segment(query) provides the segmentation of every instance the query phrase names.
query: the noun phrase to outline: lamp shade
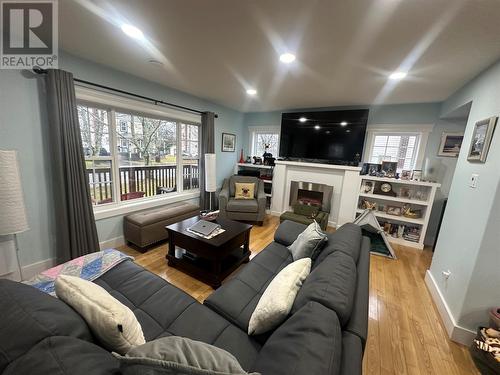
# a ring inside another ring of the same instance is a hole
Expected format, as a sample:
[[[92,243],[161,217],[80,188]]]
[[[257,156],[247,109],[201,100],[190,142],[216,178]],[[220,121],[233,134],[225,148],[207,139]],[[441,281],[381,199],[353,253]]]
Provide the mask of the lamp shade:
[[[206,153],[205,156],[205,192],[216,192],[216,157],[215,153]]]
[[[0,235],[8,235],[23,232],[29,229],[24,201],[19,169],[18,160],[16,151],[10,151],[0,150]]]

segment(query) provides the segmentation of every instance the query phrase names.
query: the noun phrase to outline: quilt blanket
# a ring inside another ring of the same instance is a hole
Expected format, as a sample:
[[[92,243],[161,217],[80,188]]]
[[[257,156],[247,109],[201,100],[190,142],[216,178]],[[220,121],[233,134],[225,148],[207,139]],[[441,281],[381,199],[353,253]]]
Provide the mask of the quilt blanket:
[[[54,267],[42,272],[31,279],[23,282],[26,284],[33,286],[46,293],[55,296],[55,280],[60,275],[67,275],[79,277],[86,280],[93,281],[118,264],[128,259],[135,259],[115,249],[107,249],[102,251],[85,255]]]

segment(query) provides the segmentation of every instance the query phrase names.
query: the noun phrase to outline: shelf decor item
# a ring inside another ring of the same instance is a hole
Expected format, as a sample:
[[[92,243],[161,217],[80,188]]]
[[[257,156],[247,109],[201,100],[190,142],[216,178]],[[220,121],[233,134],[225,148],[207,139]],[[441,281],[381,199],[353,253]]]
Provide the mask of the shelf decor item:
[[[401,216],[401,207],[395,206],[387,206],[387,214],[397,216]]]
[[[226,133],[222,133],[222,144],[221,148],[222,148],[221,152],[235,152],[236,139],[236,135],[234,134]]]
[[[401,175],[400,179],[401,178],[403,180],[411,180],[411,174],[412,174],[411,170],[402,170]]]
[[[413,170],[412,176],[412,180],[417,181],[421,181],[422,179],[422,170]]]
[[[458,157],[461,147],[464,135],[463,133],[453,133],[443,132],[440,145],[438,152],[438,156],[451,157]]]
[[[379,183],[375,184],[375,187],[373,193],[375,194],[382,195],[386,195],[396,197],[397,195],[393,188],[392,184],[391,184],[387,182],[381,182],[383,183]]]
[[[394,178],[396,174],[397,166],[398,163],[396,162],[388,161],[384,161],[382,162],[382,166],[381,168],[384,173],[384,176],[388,178]]]
[[[241,149],[241,153],[239,161],[239,163],[244,163],[245,161],[243,154],[243,149]]]
[[[467,160],[471,162],[479,162],[484,163],[486,160],[488,152],[498,117],[494,116],[487,119],[477,122],[475,126],[470,147],[468,155]]]

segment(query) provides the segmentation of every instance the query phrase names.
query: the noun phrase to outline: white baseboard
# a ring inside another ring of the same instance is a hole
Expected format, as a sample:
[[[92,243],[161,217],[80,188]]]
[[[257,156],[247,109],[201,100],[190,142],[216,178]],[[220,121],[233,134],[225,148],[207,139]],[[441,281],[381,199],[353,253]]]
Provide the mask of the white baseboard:
[[[442,320],[449,337],[453,341],[457,342],[464,345],[469,346],[476,335],[476,332],[457,325],[456,321],[451,312],[443,296],[436,283],[434,278],[430,272],[430,270],[426,270],[425,281],[426,285],[437,308]]]
[[[119,236],[119,237],[112,238],[108,240],[100,242],[99,245],[101,250],[112,248],[114,248],[125,245],[125,240],[123,236]]]
[[[54,258],[51,258],[44,260],[24,266],[22,266],[23,280],[27,280],[33,277],[43,271],[55,266],[56,264],[56,259]]]

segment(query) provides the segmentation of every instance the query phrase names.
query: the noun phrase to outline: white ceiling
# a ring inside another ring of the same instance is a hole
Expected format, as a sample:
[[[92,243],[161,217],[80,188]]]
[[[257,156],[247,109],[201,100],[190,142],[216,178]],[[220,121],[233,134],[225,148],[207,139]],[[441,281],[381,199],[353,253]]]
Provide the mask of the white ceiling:
[[[381,103],[404,103],[442,101],[462,85],[500,57],[500,0],[236,0],[94,0],[65,0],[59,2],[61,48],[73,54],[243,111],[264,111],[280,109]],[[124,21],[139,27],[147,37],[147,42],[137,42],[124,35],[119,27]],[[409,77],[401,82],[387,81],[387,75],[398,68],[409,71]],[[286,50],[297,54],[297,60],[289,66],[279,63],[278,55]],[[249,87],[257,88],[258,96],[249,99],[244,90]],[[164,66],[155,66],[147,61],[152,58],[163,60]]]

